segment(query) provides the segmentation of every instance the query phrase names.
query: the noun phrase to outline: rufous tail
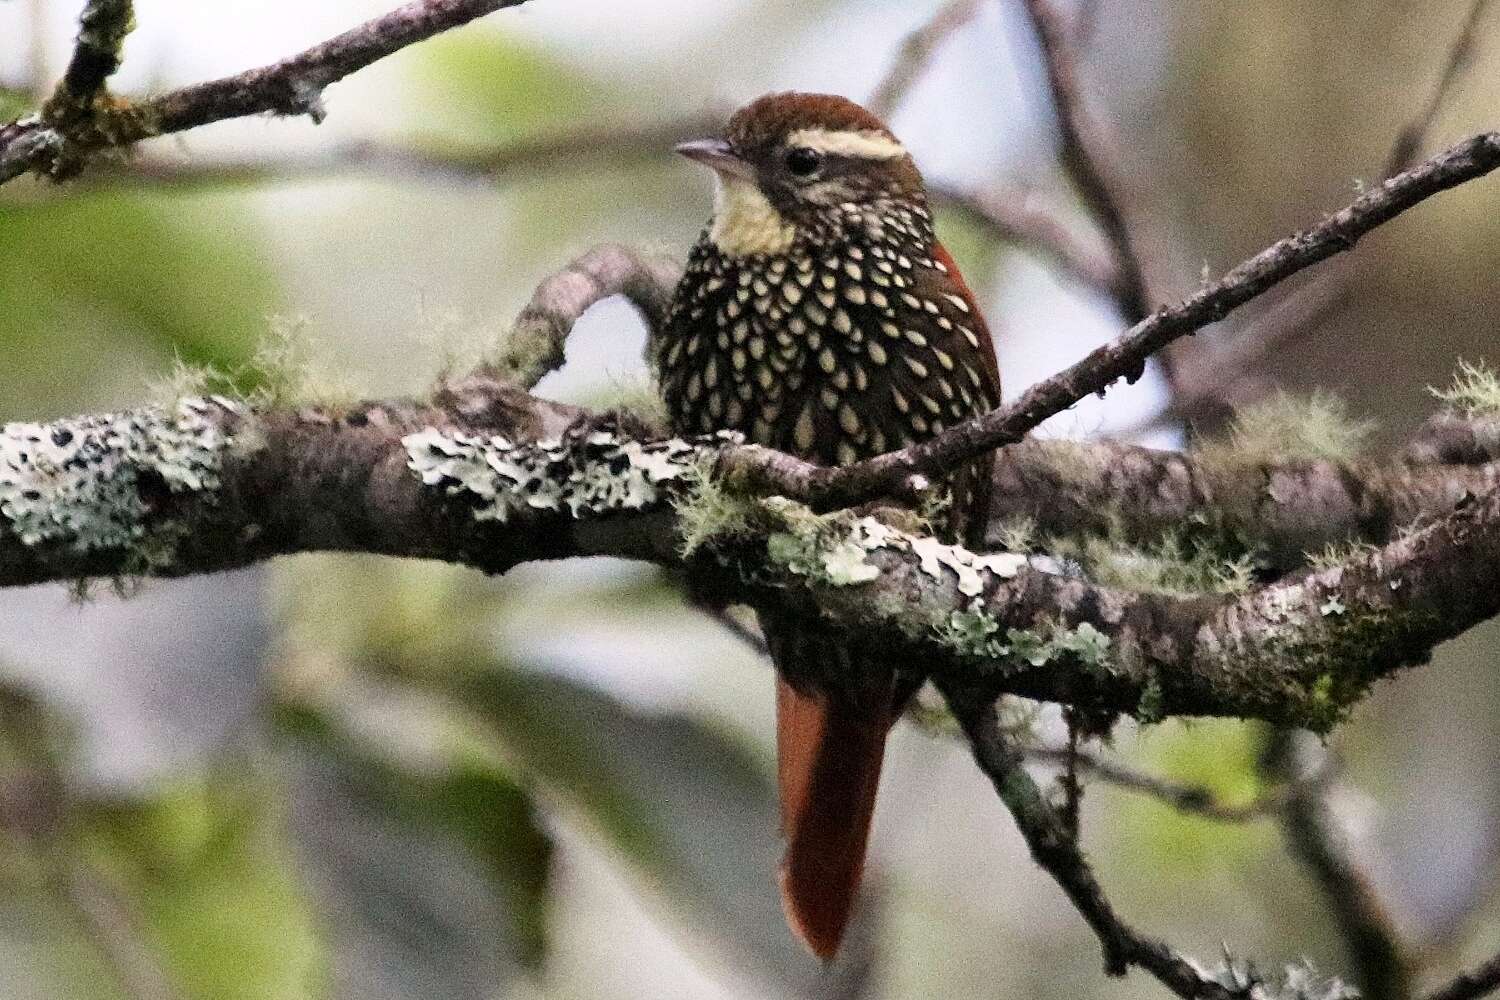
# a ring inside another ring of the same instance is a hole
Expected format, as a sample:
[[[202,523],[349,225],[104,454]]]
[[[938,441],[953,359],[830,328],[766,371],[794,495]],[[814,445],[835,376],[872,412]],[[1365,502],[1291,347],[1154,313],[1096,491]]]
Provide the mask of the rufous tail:
[[[818,689],[797,687],[778,676],[777,701],[778,779],[786,850],[780,872],[781,897],[789,926],[816,956],[827,961],[836,954],[851,915],[861,879],[886,739],[895,715],[894,698],[865,699],[868,705]]]

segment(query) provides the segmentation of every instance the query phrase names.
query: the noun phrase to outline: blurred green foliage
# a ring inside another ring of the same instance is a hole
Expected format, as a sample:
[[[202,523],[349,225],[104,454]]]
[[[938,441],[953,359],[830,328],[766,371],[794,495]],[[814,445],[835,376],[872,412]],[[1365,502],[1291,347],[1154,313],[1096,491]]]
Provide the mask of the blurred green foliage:
[[[1250,860],[1275,847],[1275,827],[1265,822],[1224,823],[1180,811],[1148,795],[1122,795],[1113,806],[1115,847],[1128,847],[1130,865],[1119,877],[1156,882],[1157,872],[1170,871],[1185,883],[1213,875],[1244,871]],[[1142,730],[1134,763],[1144,770],[1181,784],[1203,788],[1226,806],[1252,802],[1263,790],[1257,762],[1262,739],[1260,725],[1232,720],[1206,719],[1187,722],[1172,720]]]
[[[249,362],[278,295],[271,271],[256,252],[253,226],[221,201],[156,193],[58,191],[15,203],[0,200],[0,302],[0,345],[8,359],[0,369],[0,395],[8,418],[27,416],[42,408],[96,404],[99,388],[118,378],[121,357],[136,357],[143,373],[168,371],[174,358],[236,372]]]
[[[167,788],[148,801],[94,805],[81,818],[82,847],[98,878],[106,879],[145,923],[144,939],[185,996],[231,1000],[299,1000],[327,995],[325,956],[280,818],[280,789],[251,772],[224,767]]]

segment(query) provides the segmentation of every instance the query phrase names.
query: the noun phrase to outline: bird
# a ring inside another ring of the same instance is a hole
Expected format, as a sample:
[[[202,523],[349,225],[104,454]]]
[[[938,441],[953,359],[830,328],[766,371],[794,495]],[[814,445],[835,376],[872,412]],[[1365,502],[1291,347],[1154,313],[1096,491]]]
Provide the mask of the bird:
[[[999,370],[992,339],[974,295],[937,237],[922,177],[907,149],[881,119],[846,97],[779,91],[760,97],[734,113],[721,135],[677,144],[676,152],[711,169],[716,181],[713,216],[691,251],[665,320],[650,346],[651,366],[675,434],[735,430],[747,440],[824,465],[846,465],[919,442],[1000,404]],[[787,925],[824,962],[836,956],[857,899],[888,731],[925,678],[921,664],[895,661],[889,649],[785,611],[763,608],[757,611],[777,673],[777,766],[784,854],[778,876]],[[987,516],[991,460],[984,457],[944,475],[948,506],[933,527],[946,540],[979,546]]]

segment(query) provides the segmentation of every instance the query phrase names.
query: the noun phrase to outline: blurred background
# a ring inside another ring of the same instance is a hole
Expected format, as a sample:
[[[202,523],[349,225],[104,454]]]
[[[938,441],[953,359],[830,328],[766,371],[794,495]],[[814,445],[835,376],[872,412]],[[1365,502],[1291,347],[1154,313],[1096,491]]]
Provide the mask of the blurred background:
[[[770,667],[722,626],[687,607],[658,570],[610,560],[525,567],[498,580],[448,567],[312,555],[230,575],[79,595],[59,586],[0,593],[0,993],[11,999],[406,998],[1157,997],[1164,991],[1143,976],[1105,980],[1093,938],[1048,878],[1033,867],[1008,817],[957,741],[904,724],[894,737],[874,833],[875,873],[857,935],[838,964],[822,971],[786,935],[777,900]],[[712,117],[773,88],[870,94],[908,34],[939,6],[890,0],[644,0],[629,4],[538,0],[390,57],[327,92],[328,121],[246,119],[160,140],[65,187],[21,179],[0,190],[0,420],[31,420],[142,401],[184,361],[256,379],[271,344],[304,358],[309,394],[415,394],[493,342],[540,279],[595,242],[623,241],[686,252],[710,210],[709,178],[669,153],[671,123]],[[1088,5],[1083,73],[1094,110],[1114,131],[1155,301],[1167,301],[1346,201],[1379,174],[1398,131],[1430,94],[1469,0],[1351,0],[1341,3],[1118,0]],[[1500,949],[1500,903],[1490,891],[1500,855],[1500,696],[1492,626],[1445,647],[1432,665],[1384,685],[1331,740],[1345,777],[1332,804],[1424,967],[1434,976]],[[1459,358],[1500,360],[1495,182],[1481,181],[1426,205],[1361,243],[1343,299],[1303,335],[1286,338],[1194,416],[1205,428],[1271,390],[1336,392],[1390,444],[1435,408],[1425,387],[1446,382]],[[1229,946],[1271,968],[1304,958],[1331,974],[1348,968],[1324,897],[1287,853],[1274,820],[1217,823],[1096,782],[1085,799],[1084,844],[1124,914],[1205,961]],[[892,120],[930,178],[953,190],[1002,190],[1089,230],[1056,165],[1057,142],[1041,57],[1019,3],[993,0],[944,41]],[[276,60],[387,9],[386,0],[139,0],[117,90],[148,93]],[[1110,300],[960,212],[944,212],[938,226],[986,304],[1011,394],[1122,329]],[[1258,727],[1208,720],[1119,730],[1108,755],[1244,804],[1261,791]],[[66,65],[80,3],[69,0],[0,0],[0,119],[36,106]],[[628,308],[605,302],[585,316],[542,394],[601,405],[641,391],[643,331]],[[1049,422],[1047,433],[1180,443],[1169,379],[1158,370]],[[1490,126],[1500,93],[1500,10],[1480,25],[1475,59],[1431,130],[1429,150]],[[456,154],[525,148],[578,133],[656,135],[615,149],[607,140],[489,174],[393,164],[363,153],[383,147]],[[1210,332],[1179,353],[1178,371],[1202,370],[1224,336]],[[1054,712],[1032,721],[1040,742],[1058,739]]]

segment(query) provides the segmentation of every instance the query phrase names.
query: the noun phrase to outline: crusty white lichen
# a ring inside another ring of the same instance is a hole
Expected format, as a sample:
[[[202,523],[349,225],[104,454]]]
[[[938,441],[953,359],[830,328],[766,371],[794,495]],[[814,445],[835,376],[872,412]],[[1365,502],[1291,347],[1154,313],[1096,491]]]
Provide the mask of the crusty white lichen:
[[[727,432],[692,440],[677,438],[645,443],[605,430],[595,430],[534,444],[518,444],[501,435],[472,435],[429,428],[402,438],[410,468],[429,486],[441,487],[449,496],[465,496],[473,506],[475,520],[505,522],[526,509],[565,512],[573,517],[641,509],[666,501],[672,484],[683,485],[695,474],[698,460],[710,449],[740,442],[740,436]]]
[[[147,523],[148,503],[142,492],[163,488],[174,494],[217,489],[223,460],[231,441],[217,417],[242,409],[234,400],[216,397],[182,399],[174,408],[150,407],[114,414],[85,416],[46,423],[13,423],[0,428],[0,518],[5,528],[27,546],[63,545],[77,552],[138,548],[147,535],[169,526]]]
[[[1248,1000],[1359,1000],[1360,991],[1336,977],[1330,978],[1322,976],[1306,961],[1284,967],[1278,976],[1263,975],[1253,964],[1230,955],[1226,946],[1223,961],[1211,969],[1189,960],[1200,976]]]

